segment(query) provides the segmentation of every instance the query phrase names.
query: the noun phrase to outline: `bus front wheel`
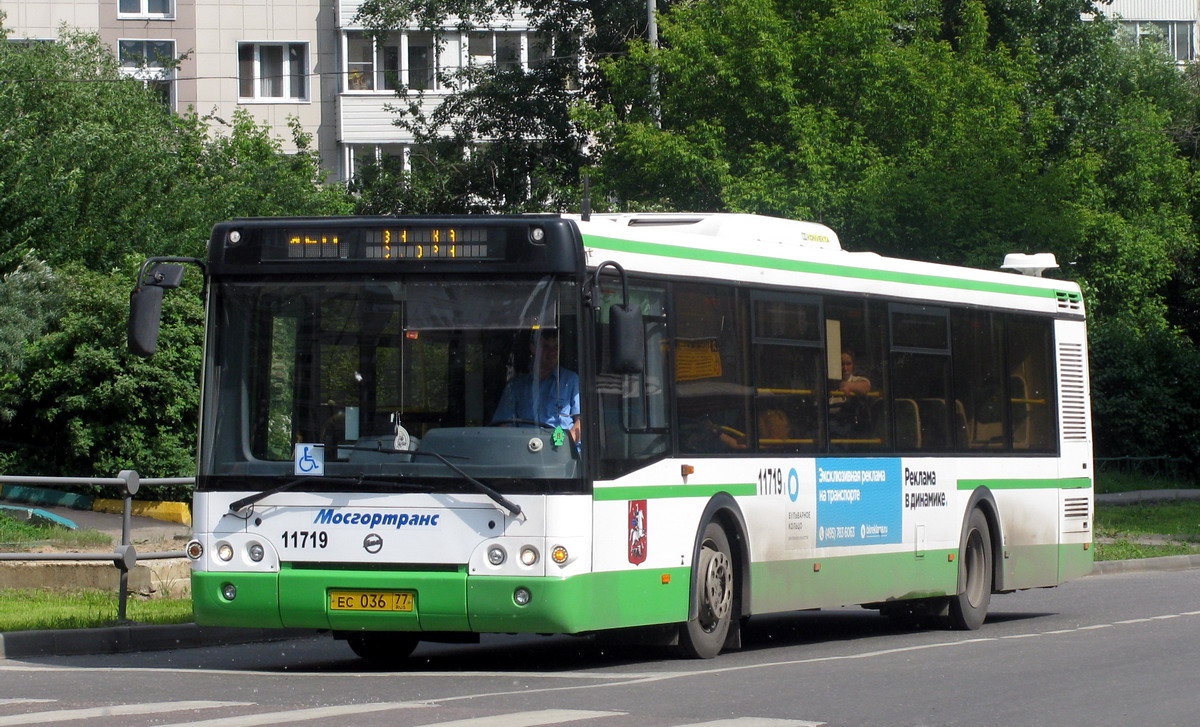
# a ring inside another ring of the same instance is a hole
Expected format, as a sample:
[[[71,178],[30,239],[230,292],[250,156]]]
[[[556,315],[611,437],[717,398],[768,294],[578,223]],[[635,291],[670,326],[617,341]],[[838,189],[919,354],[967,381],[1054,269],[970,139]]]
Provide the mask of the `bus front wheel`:
[[[993,583],[993,553],[988,522],[981,510],[975,508],[969,516],[959,553],[960,561],[959,565],[961,592],[949,599],[949,625],[955,630],[976,630],[982,625],[987,615]]]
[[[721,652],[729,632],[733,617],[734,603],[734,564],[728,539],[724,530],[719,524],[710,522],[705,528],[693,567],[692,596],[697,606],[697,616],[680,625],[680,644],[685,655],[694,658],[713,658]]]
[[[411,654],[420,641],[415,634],[404,632],[356,632],[345,635],[346,641],[354,653],[361,658],[373,661],[393,662],[405,660]]]

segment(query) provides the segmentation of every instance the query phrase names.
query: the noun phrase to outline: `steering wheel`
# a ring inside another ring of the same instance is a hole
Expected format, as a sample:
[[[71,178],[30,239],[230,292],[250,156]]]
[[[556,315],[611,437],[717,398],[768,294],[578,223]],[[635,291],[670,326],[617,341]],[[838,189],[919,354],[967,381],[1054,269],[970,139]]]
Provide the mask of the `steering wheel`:
[[[490,422],[487,426],[491,427],[517,425],[533,426],[553,432],[556,428],[543,422],[539,422],[532,420],[515,418],[513,419],[507,419]]]

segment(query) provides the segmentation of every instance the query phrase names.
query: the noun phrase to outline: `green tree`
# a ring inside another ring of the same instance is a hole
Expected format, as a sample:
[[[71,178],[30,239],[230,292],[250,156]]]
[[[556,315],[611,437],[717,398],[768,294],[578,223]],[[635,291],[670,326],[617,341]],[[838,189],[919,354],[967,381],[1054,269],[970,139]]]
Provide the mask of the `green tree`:
[[[25,368],[27,342],[41,335],[50,319],[58,312],[60,297],[59,281],[46,263],[38,259],[32,250],[25,254],[20,266],[0,280],[0,423],[12,420],[14,413],[10,407],[14,398],[11,393],[19,381]]]
[[[6,425],[0,425],[0,438],[18,445],[1,460],[7,473],[112,477],[122,469],[135,469],[149,477],[189,476],[195,472],[195,439],[199,391],[198,381],[203,337],[203,307],[199,276],[193,274],[183,289],[165,297],[159,352],[152,359],[140,359],[125,352],[125,335],[129,292],[141,259],[131,255],[123,266],[109,273],[95,272],[75,262],[57,272],[63,296],[60,314],[46,333],[26,344],[26,364],[19,380],[6,378],[0,385],[0,394],[16,399],[15,414]]]
[[[610,102],[580,113],[597,140],[595,181],[602,194],[625,207],[751,212],[824,221],[837,229],[846,248],[995,269],[1007,251],[1052,251],[1086,290],[1096,325],[1093,341],[1098,368],[1126,361],[1118,330],[1138,331],[1137,339],[1158,348],[1145,357],[1158,393],[1139,387],[1140,412],[1149,415],[1153,401],[1169,390],[1177,401],[1187,400],[1180,375],[1168,370],[1186,360],[1195,347],[1166,322],[1166,297],[1174,282],[1188,294],[1182,266],[1195,256],[1193,201],[1195,171],[1178,125],[1197,104],[1185,78],[1159,48],[1130,44],[1103,16],[1084,22],[1079,13],[1094,8],[1076,0],[1018,4],[971,0],[936,3],[925,0],[710,0],[673,6],[661,19],[662,49],[634,45],[629,55],[605,64],[612,86]],[[1129,430],[1133,423],[1098,405],[1096,422],[1112,455],[1138,440]],[[1116,372],[1097,369],[1096,400],[1118,395]],[[1195,428],[1182,407],[1171,420],[1189,431]],[[658,72],[657,99],[650,92],[651,70]]]
[[[194,470],[202,323],[200,280],[193,272],[187,288],[166,297],[160,352],[148,361],[128,355],[125,338],[128,298],[142,259],[154,255],[203,257],[213,223],[240,216],[337,214],[351,211],[344,189],[326,185],[309,137],[293,122],[296,153],[283,153],[282,142],[242,111],[227,123],[189,113],[177,116],[162,106],[161,97],[138,82],[122,78],[108,49],[95,36],[65,30],[60,43],[25,46],[0,42],[0,238],[0,271],[12,270],[0,286],[0,471],[23,474],[112,476],[122,468],[134,468],[148,476],[188,475]],[[39,260],[23,256],[36,248]]]

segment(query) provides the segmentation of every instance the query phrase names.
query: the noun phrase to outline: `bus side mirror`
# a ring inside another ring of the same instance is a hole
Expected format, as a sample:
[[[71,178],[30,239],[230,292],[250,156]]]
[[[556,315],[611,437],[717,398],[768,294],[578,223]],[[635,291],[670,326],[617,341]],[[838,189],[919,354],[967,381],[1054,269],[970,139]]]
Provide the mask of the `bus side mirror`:
[[[166,264],[158,264],[150,270],[149,274],[139,273],[139,285],[130,293],[130,315],[128,323],[128,347],[131,352],[142,357],[149,357],[155,353],[160,329],[162,303],[165,290],[180,287],[185,269],[182,265]]]
[[[620,374],[639,374],[643,372],[645,359],[645,328],[641,310],[631,305],[616,304],[611,306],[609,317],[610,347],[610,371]]]

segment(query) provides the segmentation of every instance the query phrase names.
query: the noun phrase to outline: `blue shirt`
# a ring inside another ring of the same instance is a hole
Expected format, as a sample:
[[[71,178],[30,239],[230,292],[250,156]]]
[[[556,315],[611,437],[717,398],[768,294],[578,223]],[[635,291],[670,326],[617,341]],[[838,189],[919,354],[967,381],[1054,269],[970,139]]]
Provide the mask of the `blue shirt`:
[[[493,417],[493,422],[521,419],[570,430],[574,423],[574,417],[580,414],[580,391],[578,374],[559,367],[556,372],[537,382],[533,374],[526,374],[514,377],[505,388]]]

